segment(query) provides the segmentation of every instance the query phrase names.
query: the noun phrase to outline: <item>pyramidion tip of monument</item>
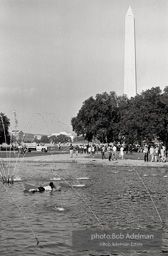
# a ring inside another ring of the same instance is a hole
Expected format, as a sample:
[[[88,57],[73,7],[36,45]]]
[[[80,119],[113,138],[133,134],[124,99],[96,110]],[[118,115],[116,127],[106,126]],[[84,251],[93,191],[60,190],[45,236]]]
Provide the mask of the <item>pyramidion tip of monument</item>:
[[[130,16],[134,17],[134,16],[131,6],[129,6],[126,16],[126,17]]]

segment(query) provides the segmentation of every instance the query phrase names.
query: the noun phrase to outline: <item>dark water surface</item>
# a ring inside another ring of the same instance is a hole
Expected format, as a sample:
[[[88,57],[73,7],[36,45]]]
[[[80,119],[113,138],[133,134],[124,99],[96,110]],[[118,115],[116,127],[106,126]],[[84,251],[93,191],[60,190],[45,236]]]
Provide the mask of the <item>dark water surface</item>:
[[[17,168],[16,176],[20,176],[24,181],[39,185],[47,184],[52,177],[61,177],[65,178],[67,182],[61,180],[62,192],[47,193],[49,192],[32,194],[23,192],[24,188],[22,182],[17,182],[13,185],[5,185],[7,192],[1,182],[0,184],[0,255],[18,256],[37,255],[43,256],[56,255],[66,255],[70,256],[81,255],[81,256],[90,255],[168,255],[168,239],[168,224],[167,220],[168,212],[168,176],[166,168],[156,168],[136,167],[137,172],[145,183],[154,201],[164,225],[160,220],[157,212],[146,189],[136,173],[134,169],[126,167],[103,166],[89,165],[73,163],[62,163],[58,164],[48,163],[21,163]],[[151,229],[163,231],[163,245],[162,249],[155,252],[147,252],[133,251],[128,253],[120,252],[110,253],[106,251],[103,252],[82,250],[77,251],[71,248],[72,242],[72,231],[77,230],[81,230],[90,228],[95,229],[100,229],[100,223],[107,229],[129,228],[134,229],[146,230]],[[80,196],[75,192],[69,184],[77,184],[76,178],[86,176],[91,179],[79,182],[86,184],[86,187],[76,189]],[[87,205],[89,205],[99,219],[99,223]],[[62,205],[66,211],[61,212],[56,209]],[[36,236],[40,242],[37,246],[35,238]],[[54,183],[59,185],[59,182]]]

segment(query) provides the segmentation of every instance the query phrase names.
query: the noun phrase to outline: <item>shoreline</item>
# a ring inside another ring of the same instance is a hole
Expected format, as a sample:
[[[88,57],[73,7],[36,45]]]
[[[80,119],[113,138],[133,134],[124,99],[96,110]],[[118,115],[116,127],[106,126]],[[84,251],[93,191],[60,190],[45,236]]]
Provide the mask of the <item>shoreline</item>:
[[[117,166],[138,167],[144,167],[142,166],[149,167],[157,167],[155,168],[162,167],[168,167],[168,162],[162,163],[164,162],[144,162],[143,160],[127,159],[119,159],[115,161],[110,161],[107,159],[103,159],[91,157],[87,158],[89,157],[85,155],[80,155],[76,156],[75,154],[73,158],[71,158],[69,154],[58,154],[54,155],[48,155],[36,156],[28,157],[16,158],[18,157],[12,158],[1,158],[1,161],[8,162],[31,162],[38,163],[36,162],[45,163],[70,163],[87,164],[102,165],[107,166],[105,165],[112,166]]]

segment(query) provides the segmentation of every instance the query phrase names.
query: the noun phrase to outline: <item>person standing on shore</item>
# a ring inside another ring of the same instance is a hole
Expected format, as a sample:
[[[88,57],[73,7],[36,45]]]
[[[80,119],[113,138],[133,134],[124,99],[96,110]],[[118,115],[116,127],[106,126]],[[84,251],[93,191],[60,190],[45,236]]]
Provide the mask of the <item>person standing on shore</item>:
[[[78,155],[79,151],[79,146],[77,144],[75,147],[76,157]]]
[[[109,145],[107,149],[108,153],[108,160],[111,161],[112,155],[112,147]]]
[[[70,152],[70,157],[73,158],[73,145],[71,143],[69,148]]]
[[[123,145],[121,145],[120,150],[120,154],[122,161],[124,158],[124,149]]]
[[[161,153],[161,160],[162,162],[166,162],[166,159],[164,147],[163,145],[160,151],[161,151],[160,155]]]
[[[102,159],[105,159],[105,146],[103,145],[101,149]]]
[[[158,160],[159,156],[159,147],[160,146],[156,145],[155,150],[155,155],[154,153],[155,157],[155,162],[158,162],[159,158]]]
[[[117,160],[117,148],[114,144],[113,149],[113,159],[116,160]]]
[[[91,154],[91,145],[89,145],[88,150],[88,154]]]
[[[155,150],[153,146],[150,147],[150,148],[151,162],[154,162],[154,156]]]
[[[92,143],[91,148],[92,156],[94,156],[95,152],[95,147]]]
[[[148,146],[146,145],[145,144],[143,152],[144,154],[144,161],[146,162],[147,161],[148,163]]]
[[[86,155],[87,151],[87,147],[86,144],[83,145],[84,152]]]

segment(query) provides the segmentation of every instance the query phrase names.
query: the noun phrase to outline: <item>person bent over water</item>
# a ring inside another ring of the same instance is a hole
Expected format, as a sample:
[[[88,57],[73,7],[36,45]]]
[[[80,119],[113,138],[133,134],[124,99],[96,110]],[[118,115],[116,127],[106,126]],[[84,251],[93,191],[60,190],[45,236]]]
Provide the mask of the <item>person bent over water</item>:
[[[36,189],[30,189],[29,192],[34,192],[32,193],[37,192],[52,191],[55,189],[57,191],[61,191],[61,187],[60,186],[56,187],[53,183],[54,182],[50,182],[48,186],[43,186],[45,187],[41,186]]]

